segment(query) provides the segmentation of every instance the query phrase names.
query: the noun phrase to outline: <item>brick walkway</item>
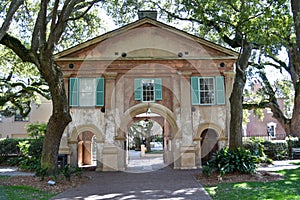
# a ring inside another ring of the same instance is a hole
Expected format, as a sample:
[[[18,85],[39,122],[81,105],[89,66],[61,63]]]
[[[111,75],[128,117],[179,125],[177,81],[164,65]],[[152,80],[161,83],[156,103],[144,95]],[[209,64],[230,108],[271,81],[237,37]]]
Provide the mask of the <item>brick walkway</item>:
[[[194,177],[194,174],[198,172],[197,170],[174,170],[169,167],[166,167],[158,170],[145,173],[112,172],[90,172],[87,174],[93,178],[88,183],[66,191],[53,198],[57,200],[83,199],[86,200],[98,199],[119,200],[147,199],[148,200],[165,199],[172,200],[202,200],[211,199],[202,186],[198,183]]]

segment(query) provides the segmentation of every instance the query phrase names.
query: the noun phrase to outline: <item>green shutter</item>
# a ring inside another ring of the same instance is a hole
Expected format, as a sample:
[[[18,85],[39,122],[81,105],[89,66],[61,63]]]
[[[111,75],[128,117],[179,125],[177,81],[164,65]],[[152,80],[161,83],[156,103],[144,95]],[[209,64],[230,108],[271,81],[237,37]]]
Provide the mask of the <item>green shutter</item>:
[[[142,100],[142,79],[134,79],[134,99],[137,100]]]
[[[104,91],[104,78],[97,78],[96,81],[96,106],[104,106],[104,98],[105,100]]]
[[[199,83],[199,78],[197,77],[191,77],[191,95],[192,105],[200,105],[200,98]]]
[[[222,76],[219,76],[215,77],[215,90],[216,104],[220,105],[225,104],[225,96],[224,81],[224,77]]]
[[[155,89],[155,100],[162,100],[162,79],[160,78],[156,78],[154,79]]]
[[[77,78],[70,78],[69,81],[69,102],[70,106],[79,106],[79,79]]]

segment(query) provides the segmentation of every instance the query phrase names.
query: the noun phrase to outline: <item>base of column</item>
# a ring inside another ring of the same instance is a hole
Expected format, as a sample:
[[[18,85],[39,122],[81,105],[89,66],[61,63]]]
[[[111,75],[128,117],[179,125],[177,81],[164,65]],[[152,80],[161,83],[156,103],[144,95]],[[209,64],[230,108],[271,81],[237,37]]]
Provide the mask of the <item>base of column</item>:
[[[118,157],[117,152],[118,154],[117,147],[113,146],[106,146],[106,144],[103,148],[103,166],[102,171],[119,171],[118,168]]]
[[[181,158],[181,164],[180,169],[197,169],[195,162],[195,147],[193,146],[184,146],[182,147],[181,148],[181,155],[180,160]]]

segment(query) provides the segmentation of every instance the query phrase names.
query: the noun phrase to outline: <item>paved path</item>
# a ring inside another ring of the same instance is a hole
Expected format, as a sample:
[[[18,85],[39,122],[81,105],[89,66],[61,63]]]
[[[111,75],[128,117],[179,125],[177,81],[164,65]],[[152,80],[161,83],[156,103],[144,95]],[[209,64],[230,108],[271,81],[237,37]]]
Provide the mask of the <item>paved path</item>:
[[[154,200],[160,199],[177,200],[206,200],[211,199],[204,189],[196,180],[193,175],[200,171],[190,170],[174,170],[169,167],[167,167],[154,171],[143,173],[112,172],[89,172],[89,174],[92,178],[89,182],[76,188],[73,188],[64,192],[53,198],[57,200],[83,199],[86,200],[98,199],[115,200],[141,199]]]
[[[79,199],[90,200],[94,199],[121,200],[145,199],[150,200],[165,199],[172,200],[198,200],[200,199],[207,200],[211,199],[207,193],[194,176],[197,173],[201,172],[198,170],[174,170],[163,164],[163,159],[162,155],[148,154],[144,157],[140,157],[140,152],[130,151],[127,169],[125,172],[88,172],[87,175],[91,177],[91,180],[87,183],[76,188],[71,189],[60,194],[52,199],[62,200]]]

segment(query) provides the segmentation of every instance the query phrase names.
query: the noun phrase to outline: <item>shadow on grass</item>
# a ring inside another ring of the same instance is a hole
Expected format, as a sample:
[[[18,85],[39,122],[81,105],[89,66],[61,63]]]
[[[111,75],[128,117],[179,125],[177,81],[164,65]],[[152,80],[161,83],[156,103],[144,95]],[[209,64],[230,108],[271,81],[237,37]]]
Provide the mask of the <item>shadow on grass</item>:
[[[300,199],[300,168],[298,167],[297,169],[283,170],[277,172],[283,174],[285,178],[284,180],[269,182],[253,182],[231,183],[223,183],[216,186],[209,186],[205,188],[210,195],[214,199],[220,199],[224,200],[229,199],[275,199],[279,200],[292,199]]]

